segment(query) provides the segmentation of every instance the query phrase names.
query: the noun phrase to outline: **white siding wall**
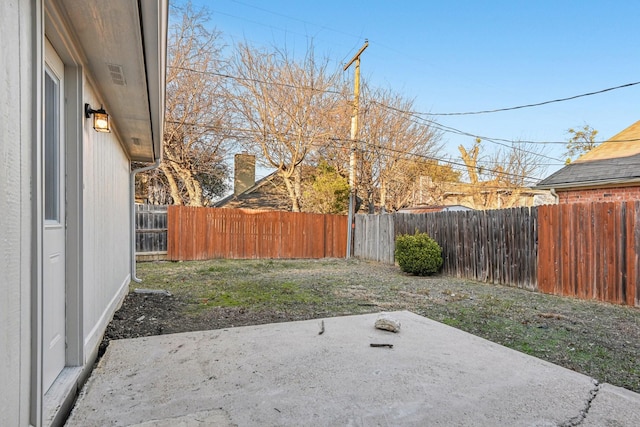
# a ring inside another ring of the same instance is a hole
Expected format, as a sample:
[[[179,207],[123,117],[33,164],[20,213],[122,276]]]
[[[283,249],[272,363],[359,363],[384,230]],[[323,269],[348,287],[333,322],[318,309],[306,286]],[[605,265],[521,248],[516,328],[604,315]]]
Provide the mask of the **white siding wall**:
[[[32,343],[37,343],[39,336],[31,336],[38,328],[40,272],[41,225],[35,196],[42,191],[36,188],[39,152],[41,119],[37,106],[41,104],[39,85],[42,72],[42,39],[44,23],[41,18],[44,14],[41,0],[0,0],[0,230],[0,405],[0,426],[27,426],[32,423],[41,424],[42,396],[37,384],[40,356],[32,351]],[[85,364],[97,348],[100,339],[115,310],[128,290],[130,253],[130,228],[129,162],[115,134],[96,134],[87,118],[83,122],[82,149],[83,189],[81,209],[82,221],[81,289],[78,294],[82,303],[81,333],[75,337],[84,340],[84,360]],[[86,79],[78,96],[96,108],[101,103]],[[113,118],[116,129],[118,118]]]
[[[31,44],[32,40],[32,2],[27,0],[9,2],[0,1],[0,142],[0,228],[2,232],[0,239],[0,379],[0,425],[13,426],[28,425],[29,410],[30,280],[31,223],[30,204],[30,179],[32,130],[32,93],[30,89],[32,69]]]
[[[130,260],[130,227],[129,162],[114,133],[97,133],[92,127],[91,120],[87,118],[84,122],[83,152],[84,184],[83,200],[84,216],[83,257],[84,261],[83,284],[83,321],[85,356],[85,362],[95,349],[113,313],[127,291],[130,278],[129,264]],[[90,85],[85,81],[84,98],[94,108],[100,107],[100,103],[95,97]],[[112,125],[117,127],[117,120],[112,117]]]

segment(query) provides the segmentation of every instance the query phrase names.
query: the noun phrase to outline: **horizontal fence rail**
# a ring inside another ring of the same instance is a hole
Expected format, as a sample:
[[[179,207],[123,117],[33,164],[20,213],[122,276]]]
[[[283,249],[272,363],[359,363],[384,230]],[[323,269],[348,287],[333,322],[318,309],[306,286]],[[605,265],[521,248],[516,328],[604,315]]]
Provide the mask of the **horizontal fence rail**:
[[[188,207],[183,206],[168,206],[168,250],[167,259],[172,260],[200,260],[220,258],[240,259],[315,258],[344,257],[346,253],[347,216],[287,212],[281,211],[262,211],[239,209]]]
[[[135,231],[136,253],[158,253],[167,251],[167,205],[157,205],[135,204]]]

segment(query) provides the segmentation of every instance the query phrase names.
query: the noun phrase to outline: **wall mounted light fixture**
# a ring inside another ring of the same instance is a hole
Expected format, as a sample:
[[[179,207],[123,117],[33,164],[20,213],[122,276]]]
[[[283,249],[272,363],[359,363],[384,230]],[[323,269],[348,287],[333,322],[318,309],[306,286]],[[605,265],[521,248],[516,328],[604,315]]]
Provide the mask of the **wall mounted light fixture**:
[[[91,108],[89,104],[85,102],[85,118],[90,118],[93,113],[93,125],[94,129],[98,132],[110,132],[109,116],[101,105],[100,109],[95,110]]]

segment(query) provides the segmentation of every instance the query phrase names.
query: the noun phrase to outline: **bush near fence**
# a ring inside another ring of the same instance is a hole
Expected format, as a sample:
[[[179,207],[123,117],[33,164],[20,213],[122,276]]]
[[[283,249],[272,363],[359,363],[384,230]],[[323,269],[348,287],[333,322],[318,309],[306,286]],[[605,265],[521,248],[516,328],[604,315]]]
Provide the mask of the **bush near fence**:
[[[573,204],[483,211],[446,212],[417,214],[355,215],[354,255],[360,258],[394,264],[393,254],[395,237],[400,234],[411,234],[417,231],[426,233],[437,241],[443,249],[443,274],[497,284],[512,286],[549,293],[630,305],[640,306],[640,202],[629,202]]]

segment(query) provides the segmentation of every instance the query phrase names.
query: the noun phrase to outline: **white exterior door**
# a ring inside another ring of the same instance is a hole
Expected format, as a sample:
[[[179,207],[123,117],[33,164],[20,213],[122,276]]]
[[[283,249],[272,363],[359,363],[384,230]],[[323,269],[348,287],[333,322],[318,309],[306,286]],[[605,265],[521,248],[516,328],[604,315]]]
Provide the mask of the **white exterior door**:
[[[44,195],[43,212],[44,216],[43,247],[43,291],[42,295],[43,311],[42,315],[43,347],[43,391],[48,390],[65,365],[66,339],[65,322],[66,324],[65,257],[66,225],[65,220],[65,182],[64,111],[64,65],[50,43],[46,40],[44,87],[44,142],[43,159]]]

